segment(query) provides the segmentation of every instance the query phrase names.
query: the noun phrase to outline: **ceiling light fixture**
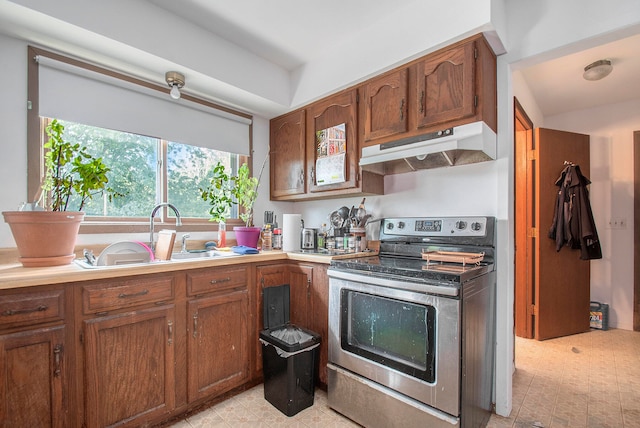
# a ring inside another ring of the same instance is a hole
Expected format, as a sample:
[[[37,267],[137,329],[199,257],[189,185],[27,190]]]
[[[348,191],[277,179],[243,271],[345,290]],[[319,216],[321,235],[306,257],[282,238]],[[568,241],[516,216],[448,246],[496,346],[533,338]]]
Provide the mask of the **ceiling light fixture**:
[[[167,83],[171,88],[170,95],[173,99],[179,99],[181,95],[180,90],[185,84],[185,79],[184,75],[178,72],[174,71],[170,71],[165,73],[165,79]]]
[[[594,62],[588,65],[584,68],[584,72],[583,77],[585,80],[594,81],[600,80],[610,74],[613,68],[610,60],[606,59],[602,59]]]

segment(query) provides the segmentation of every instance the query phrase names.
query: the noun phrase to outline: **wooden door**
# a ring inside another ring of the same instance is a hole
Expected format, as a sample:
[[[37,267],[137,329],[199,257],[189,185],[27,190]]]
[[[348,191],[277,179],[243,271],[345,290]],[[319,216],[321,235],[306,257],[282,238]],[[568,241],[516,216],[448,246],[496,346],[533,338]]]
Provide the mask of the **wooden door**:
[[[377,144],[379,139],[407,132],[408,128],[407,112],[408,108],[408,68],[402,68],[394,72],[370,80],[359,89],[359,99],[360,123],[363,145],[369,145]]]
[[[633,326],[634,331],[640,331],[640,131],[634,131],[633,135],[634,177],[634,224],[633,228],[634,238],[634,293]]]
[[[189,402],[208,397],[212,397],[242,384],[248,380],[249,370],[248,294],[246,289],[193,300],[188,303],[188,321],[192,324],[187,346],[188,396]]]
[[[64,348],[64,326],[36,329],[0,336],[0,427],[65,427],[67,415],[64,405],[68,399],[64,397],[69,392],[64,388],[66,373],[63,356]]]
[[[537,147],[535,207],[537,207],[535,222],[537,226],[537,245],[535,253],[535,338],[540,340],[589,331],[590,275],[590,262],[580,259],[580,251],[564,247],[557,253],[554,240],[548,238],[547,234],[552,223],[558,188],[555,184],[564,167],[564,162],[568,161],[580,166],[582,172],[588,179],[590,171],[589,136],[556,130],[536,128],[535,138]]]
[[[305,182],[306,173],[305,166],[305,110],[300,110],[272,120],[270,124],[270,191],[272,199],[277,199],[282,197],[302,194],[306,193]]]
[[[431,56],[416,65],[417,84],[416,86],[418,107],[416,111],[418,128],[427,127],[475,115],[475,43],[474,41],[446,50],[440,54]]]
[[[515,334],[520,337],[534,338],[534,301],[535,275],[534,262],[536,235],[530,231],[536,230],[534,196],[536,192],[534,179],[537,160],[535,156],[531,156],[536,150],[535,144],[533,124],[516,98],[514,104],[514,116],[515,130],[514,134],[515,168],[515,276],[514,320]]]
[[[85,320],[85,383],[86,427],[127,426],[141,426],[147,421],[157,418],[173,410],[175,406],[175,362],[174,331],[175,309],[172,305]]]

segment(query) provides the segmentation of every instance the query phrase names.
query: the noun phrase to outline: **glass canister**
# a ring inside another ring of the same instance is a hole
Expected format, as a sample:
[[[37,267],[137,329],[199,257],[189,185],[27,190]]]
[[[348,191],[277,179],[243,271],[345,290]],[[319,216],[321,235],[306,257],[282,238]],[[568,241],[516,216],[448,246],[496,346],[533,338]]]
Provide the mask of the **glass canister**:
[[[275,228],[273,232],[272,241],[272,243],[273,249],[277,250],[281,250],[282,248],[282,229],[278,228]]]

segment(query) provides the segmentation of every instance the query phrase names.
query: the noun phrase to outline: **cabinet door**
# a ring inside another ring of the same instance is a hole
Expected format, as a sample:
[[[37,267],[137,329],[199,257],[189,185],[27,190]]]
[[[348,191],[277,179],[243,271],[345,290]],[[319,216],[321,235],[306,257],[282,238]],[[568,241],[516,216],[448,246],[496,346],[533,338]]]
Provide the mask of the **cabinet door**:
[[[118,425],[138,426],[173,410],[175,401],[174,329],[175,311],[174,304],[159,307],[114,315],[84,321],[85,341],[85,379],[86,427],[102,427]]]
[[[311,173],[308,188],[310,192],[323,192],[354,188],[358,186],[357,176],[359,171],[359,160],[357,136],[357,93],[356,89],[340,93],[310,105],[307,111],[307,170]],[[344,163],[336,162],[344,154]],[[332,184],[322,184],[332,182],[333,180],[337,181]]]
[[[248,316],[249,303],[247,289],[193,300],[188,303],[188,320],[189,326],[188,349],[188,401],[192,402],[203,397],[212,397],[242,384],[248,380],[249,372],[249,324]]]
[[[375,144],[376,140],[386,137],[407,132],[408,128],[407,112],[408,96],[408,69],[404,68],[392,73],[373,79],[365,84],[360,89],[360,125],[362,129],[362,141],[368,145]]]
[[[328,297],[329,289],[328,285],[329,281],[327,273],[327,265],[318,264],[313,267],[313,278],[311,286],[311,310],[309,311],[312,316],[311,322],[309,328],[313,331],[321,335],[322,339],[320,347],[319,380],[322,384],[327,385],[327,373],[326,366],[328,362]]]
[[[64,356],[64,326],[36,329],[0,336],[0,427],[67,427],[65,406],[67,392],[66,388]]]
[[[255,317],[256,323],[255,336],[252,340],[258,341],[260,331],[264,329],[263,314],[263,288],[276,286],[288,283],[288,264],[275,264],[273,265],[256,266],[256,277],[257,297],[255,307]],[[260,344],[256,347],[255,358],[255,373],[261,373],[262,369],[262,345]]]
[[[271,198],[275,199],[287,196],[303,194],[306,192],[305,185],[305,110],[300,110],[272,120],[270,124],[270,188]]]
[[[313,275],[313,267],[301,265],[289,265],[288,283],[290,286],[290,319],[291,323],[304,328],[311,329],[313,317],[311,302],[311,291]]]
[[[416,110],[418,127],[429,127],[446,122],[475,115],[475,42],[470,42],[450,49],[438,54],[434,54],[416,65],[418,107]]]

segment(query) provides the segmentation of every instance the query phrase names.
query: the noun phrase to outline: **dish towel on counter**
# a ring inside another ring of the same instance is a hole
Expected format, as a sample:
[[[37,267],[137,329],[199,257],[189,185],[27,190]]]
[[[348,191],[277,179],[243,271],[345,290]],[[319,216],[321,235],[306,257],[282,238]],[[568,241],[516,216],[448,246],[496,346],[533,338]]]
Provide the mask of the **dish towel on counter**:
[[[256,248],[245,246],[234,246],[231,248],[234,253],[245,255],[246,254],[258,254],[259,252]]]

